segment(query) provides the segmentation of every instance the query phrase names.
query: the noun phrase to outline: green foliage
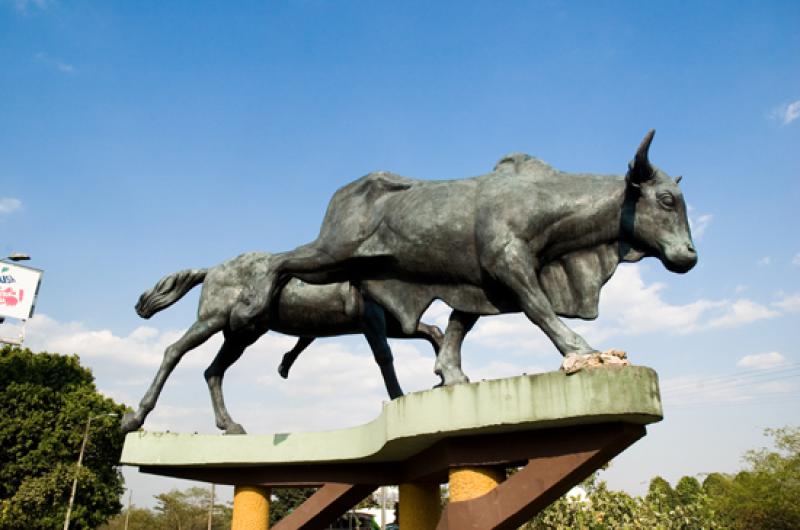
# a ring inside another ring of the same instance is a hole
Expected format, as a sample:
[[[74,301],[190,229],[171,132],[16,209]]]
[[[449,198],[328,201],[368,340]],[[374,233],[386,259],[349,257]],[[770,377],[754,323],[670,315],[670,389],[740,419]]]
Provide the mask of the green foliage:
[[[698,491],[686,497],[689,501],[684,505],[677,487],[674,491],[667,481],[660,477],[655,477],[651,482],[647,497],[633,497],[624,492],[609,490],[605,482],[598,480],[596,473],[581,484],[587,495],[586,499],[562,497],[542,512],[524,528],[530,529],[585,530],[616,529],[630,530],[635,529],[681,530],[714,529],[722,528],[709,504],[708,498],[700,489],[696,480],[685,476],[679,489],[692,491],[692,480],[697,483]]]
[[[290,513],[312,495],[316,492],[316,488],[274,488],[272,491],[269,514],[271,526],[275,524]]]
[[[704,489],[711,493],[717,511],[724,515],[725,522],[730,528],[737,529],[767,528],[777,530],[800,528],[800,444],[800,428],[785,427],[780,429],[767,429],[765,434],[772,437],[777,450],[762,449],[749,451],[744,457],[750,468],[731,477],[717,474],[712,481],[710,475],[704,483]]]
[[[3,450],[0,454],[0,529],[46,529],[62,527],[87,418],[103,414],[115,413],[121,416],[125,409],[97,391],[90,371],[80,365],[77,357],[46,353],[34,353],[29,350],[6,346],[0,349],[0,446]],[[71,518],[71,528],[94,528],[120,510],[119,497],[123,489],[122,477],[117,468],[123,438],[120,432],[117,418],[104,416],[93,421],[79,477],[78,488]]]
[[[210,488],[193,487],[183,491],[175,490],[155,496],[157,504],[153,510],[133,507],[130,511],[130,516],[128,520],[128,530],[206,530],[208,525],[210,494]],[[232,510],[229,505],[215,503],[212,512],[212,530],[229,530],[231,525]],[[125,528],[125,520],[128,515],[127,509],[98,529],[102,530],[121,530]]]
[[[660,476],[655,476],[650,482],[647,494],[645,500],[653,506],[657,511],[666,512],[675,508],[678,503],[678,498],[668,481]]]
[[[698,480],[694,477],[688,476],[683,476],[675,486],[676,506],[687,506],[695,502],[698,496],[702,494],[702,488]]]

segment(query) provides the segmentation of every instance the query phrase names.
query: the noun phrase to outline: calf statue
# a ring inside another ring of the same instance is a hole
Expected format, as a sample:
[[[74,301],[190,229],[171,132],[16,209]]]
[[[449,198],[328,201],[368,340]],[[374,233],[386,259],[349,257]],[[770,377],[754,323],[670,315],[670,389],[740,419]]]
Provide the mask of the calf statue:
[[[641,143],[624,176],[565,173],[525,154],[503,158],[492,173],[467,179],[442,181],[420,181],[385,172],[371,173],[339,189],[332,197],[317,240],[289,252],[274,255],[267,272],[242,292],[231,314],[232,330],[270,312],[280,288],[292,276],[311,283],[353,282],[399,321],[405,334],[414,333],[425,309],[435,299],[441,299],[454,309],[434,368],[446,385],[468,381],[460,366],[460,342],[479,316],[521,311],[546,334],[564,357],[595,353],[595,349],[560,320],[558,316],[596,319],[600,290],[621,262],[634,262],[648,256],[657,257],[670,272],[687,273],[697,262],[678,176],[675,180],[649,162],[648,152],[655,132],[650,130]]]
[[[419,323],[411,333],[405,333],[392,315],[387,315],[381,307],[350,284],[310,285],[294,279],[282,289],[274,313],[259,315],[236,329],[231,329],[229,322],[232,309],[241,292],[249,285],[256,283],[269,270],[272,254],[250,251],[209,269],[188,269],[165,276],[151,289],[142,294],[136,306],[137,313],[144,318],[148,318],[176,302],[196,285],[203,284],[198,310],[198,319],[178,340],[166,349],[160,368],[135,413],[126,414],[122,422],[123,433],[138,429],[153,409],[167,379],[185,353],[197,347],[221,330],[224,335],[224,341],[218,353],[204,374],[209,388],[217,426],[230,434],[243,434],[245,429],[232,419],[225,405],[222,390],[222,382],[225,372],[242,354],[244,350],[270,329],[299,337],[295,347],[284,355],[278,371],[284,379],[298,356],[316,337],[361,333],[365,335],[381,371],[389,396],[393,399],[404,395],[395,374],[392,355],[386,337],[426,339],[438,353],[443,334],[437,327]]]

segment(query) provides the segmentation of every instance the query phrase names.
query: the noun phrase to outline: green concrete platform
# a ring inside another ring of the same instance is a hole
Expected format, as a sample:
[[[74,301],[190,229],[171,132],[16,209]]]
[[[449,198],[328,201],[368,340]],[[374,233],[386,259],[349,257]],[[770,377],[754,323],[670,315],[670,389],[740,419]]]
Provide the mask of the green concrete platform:
[[[356,463],[360,464],[402,462],[446,438],[534,431],[544,429],[614,423],[645,425],[663,419],[657,374],[651,368],[626,366],[587,369],[568,376],[561,371],[480,382],[413,393],[385,404],[381,413],[376,419],[364,425],[331,431],[287,433],[264,435],[211,435],[164,433],[139,431],[127,434],[121,458],[121,464],[163,469],[171,467],[237,467],[309,464]]]

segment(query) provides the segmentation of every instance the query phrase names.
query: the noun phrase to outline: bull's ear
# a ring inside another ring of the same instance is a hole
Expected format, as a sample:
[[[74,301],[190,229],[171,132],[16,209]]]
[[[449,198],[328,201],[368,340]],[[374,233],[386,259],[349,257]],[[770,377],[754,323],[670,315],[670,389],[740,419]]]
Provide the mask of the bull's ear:
[[[654,177],[654,169],[650,163],[648,156],[649,148],[655,134],[655,130],[651,129],[645,136],[636,152],[634,159],[629,164],[626,179],[631,185],[637,186],[644,182]]]

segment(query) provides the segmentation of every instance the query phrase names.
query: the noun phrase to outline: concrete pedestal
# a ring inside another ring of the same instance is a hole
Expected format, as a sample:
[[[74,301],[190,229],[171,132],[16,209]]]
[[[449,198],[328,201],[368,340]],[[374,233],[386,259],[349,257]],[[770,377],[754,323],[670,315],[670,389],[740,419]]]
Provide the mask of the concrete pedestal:
[[[628,366],[587,369],[568,376],[560,371],[442,388],[410,394],[385,404],[380,416],[368,424],[334,431],[261,435],[198,435],[138,432],[127,435],[121,460],[123,464],[139,466],[143,472],[239,486],[282,487],[324,485],[309,501],[275,526],[275,530],[322,528],[381,485],[404,484],[407,497],[420,499],[406,506],[414,512],[426,512],[435,508],[415,508],[432,502],[434,487],[451,479],[456,498],[444,508],[435,528],[456,530],[515,528],[645,434],[645,425],[662,419],[657,374],[649,368]],[[485,470],[524,465],[520,471],[506,480]],[[401,524],[405,512],[401,501]]]

